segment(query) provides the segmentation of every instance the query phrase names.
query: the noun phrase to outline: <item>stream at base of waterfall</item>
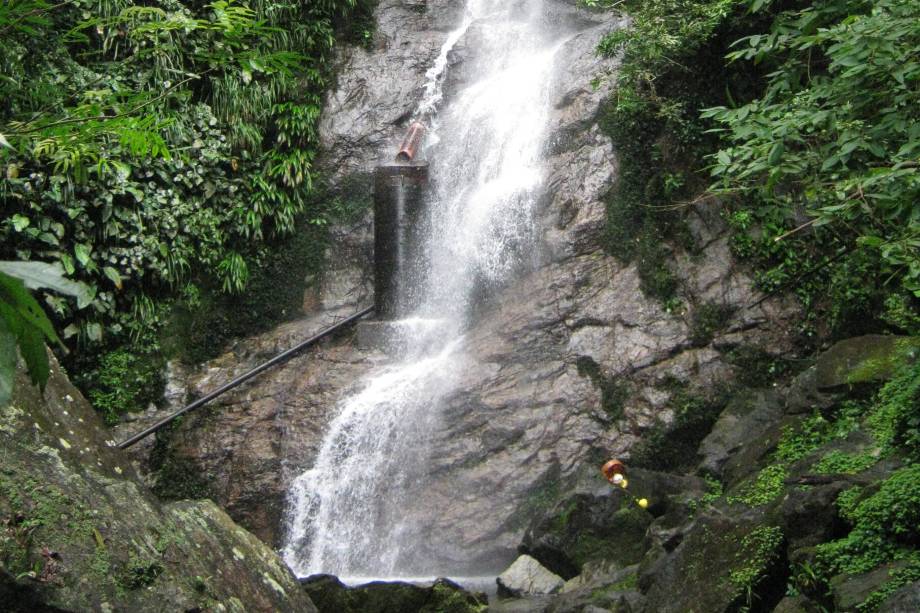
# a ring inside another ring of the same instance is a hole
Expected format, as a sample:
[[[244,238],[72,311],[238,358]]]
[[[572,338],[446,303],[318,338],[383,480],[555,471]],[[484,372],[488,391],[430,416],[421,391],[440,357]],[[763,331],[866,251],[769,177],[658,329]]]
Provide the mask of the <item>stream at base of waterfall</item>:
[[[435,517],[439,509],[426,507],[426,486],[433,478],[428,468],[433,449],[432,439],[442,417],[440,400],[456,390],[456,374],[465,367],[464,329],[470,326],[474,304],[486,292],[510,280],[518,270],[534,266],[536,249],[535,208],[543,186],[541,160],[545,147],[555,55],[568,36],[547,23],[543,0],[469,0],[459,26],[450,33],[429,72],[415,118],[428,125],[428,141],[422,153],[430,162],[430,182],[415,266],[401,299],[410,305],[411,317],[393,324],[401,330],[400,355],[361,382],[356,393],[341,399],[314,464],[294,481],[289,494],[284,559],[299,577],[323,572],[346,578],[444,576],[469,573],[428,546],[426,517]],[[450,52],[465,37],[473,51],[464,61],[463,74],[472,76],[448,93],[443,91]]]

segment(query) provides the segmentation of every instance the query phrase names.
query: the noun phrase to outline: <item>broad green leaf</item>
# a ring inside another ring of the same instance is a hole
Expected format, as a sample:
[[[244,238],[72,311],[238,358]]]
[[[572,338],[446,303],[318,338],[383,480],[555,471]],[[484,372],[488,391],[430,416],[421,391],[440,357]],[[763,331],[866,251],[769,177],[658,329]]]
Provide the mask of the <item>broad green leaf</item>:
[[[118,271],[111,267],[107,266],[103,268],[104,274],[111,280],[118,289],[122,289],[122,278]]]
[[[74,246],[74,250],[77,260],[82,266],[86,267],[90,260],[91,247],[83,243],[79,243]]]
[[[87,325],[85,329],[88,338],[95,342],[101,341],[102,337],[102,328],[100,324],[96,323],[92,323]]]
[[[37,302],[31,295],[21,280],[0,272],[0,303],[20,316],[23,324],[17,332],[20,340],[27,334],[26,329],[30,327],[40,331],[47,339],[63,346],[46,315]],[[7,322],[15,324],[9,316]]]
[[[28,289],[48,289],[77,298],[78,308],[84,308],[91,302],[93,297],[90,288],[86,284],[68,279],[64,275],[64,270],[61,264],[40,262],[8,261],[0,261],[0,271],[21,279]]]
[[[769,155],[768,162],[771,166],[776,166],[779,162],[785,150],[784,144],[780,141],[775,143],[772,148]]]
[[[20,214],[16,214],[12,216],[11,220],[13,227],[16,231],[22,231],[30,225],[30,221],[28,217]]]

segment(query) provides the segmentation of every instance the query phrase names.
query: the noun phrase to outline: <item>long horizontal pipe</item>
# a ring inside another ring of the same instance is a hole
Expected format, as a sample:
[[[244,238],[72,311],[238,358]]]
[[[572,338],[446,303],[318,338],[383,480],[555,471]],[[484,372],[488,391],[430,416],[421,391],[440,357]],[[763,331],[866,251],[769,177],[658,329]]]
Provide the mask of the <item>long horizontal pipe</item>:
[[[272,367],[286,361],[302,350],[330,335],[340,329],[353,323],[373,311],[375,307],[371,306],[364,309],[331,326],[236,378],[188,405],[117,445],[121,449],[128,448],[157,431],[181,415],[196,409]]]

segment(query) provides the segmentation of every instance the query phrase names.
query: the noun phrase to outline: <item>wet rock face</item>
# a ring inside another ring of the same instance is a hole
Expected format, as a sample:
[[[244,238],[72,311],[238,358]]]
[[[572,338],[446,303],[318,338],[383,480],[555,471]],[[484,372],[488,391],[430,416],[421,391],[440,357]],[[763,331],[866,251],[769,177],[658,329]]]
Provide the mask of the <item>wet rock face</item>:
[[[5,611],[181,611],[196,610],[309,612],[316,610],[278,556],[209,501],[160,504],[138,480],[125,454],[106,445],[106,434],[97,415],[55,364],[43,397],[21,371],[11,405],[0,408],[0,606]]]
[[[544,194],[537,215],[540,248],[515,282],[497,290],[480,309],[479,320],[467,336],[466,360],[458,369],[459,384],[446,400],[433,442],[432,484],[412,521],[426,533],[435,558],[497,573],[511,562],[527,523],[564,495],[581,466],[628,454],[631,447],[651,426],[672,421],[675,389],[704,396],[733,378],[736,370],[724,356],[739,345],[755,345],[779,354],[790,347],[786,324],[797,315],[790,303],[774,297],[748,309],[759,297],[748,274],[734,265],[717,205],[707,203],[687,212],[688,226],[703,254],[695,257],[677,250],[673,266],[682,280],[682,308],[669,312],[657,301],[643,295],[636,266],[622,264],[602,251],[606,197],[616,180],[616,151],[597,125],[604,101],[612,92],[613,78],[594,79],[616,69],[615,60],[598,58],[594,49],[602,33],[619,25],[611,12],[592,13],[567,2],[546,2],[553,20],[583,29],[560,49],[558,78],[553,89]],[[292,478],[311,465],[337,403],[387,356],[358,349],[346,334],[218,399],[211,408],[189,416],[173,435],[170,451],[210,482],[209,496],[268,543],[280,545],[285,492]],[[331,94],[322,126],[326,163],[339,190],[359,189],[380,158],[391,155],[420,96],[425,73],[457,18],[460,2],[407,3],[385,0],[377,8],[378,28],[372,49],[342,50],[337,89]],[[186,400],[197,397],[356,308],[370,297],[371,244],[370,219],[364,218],[351,228],[339,228],[329,254],[330,268],[314,301],[314,315],[243,343],[224,356],[177,380]],[[710,303],[732,312],[703,343],[694,334],[694,312]],[[463,80],[475,29],[461,40],[450,57],[445,94],[450,95],[452,79]]]

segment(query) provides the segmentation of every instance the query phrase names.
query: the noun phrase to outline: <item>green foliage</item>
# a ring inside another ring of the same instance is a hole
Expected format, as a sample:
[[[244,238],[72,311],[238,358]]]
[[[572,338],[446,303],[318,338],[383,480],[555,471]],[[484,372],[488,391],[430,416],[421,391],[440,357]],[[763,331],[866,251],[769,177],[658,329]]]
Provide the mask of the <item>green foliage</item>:
[[[727,305],[714,303],[703,303],[693,309],[691,324],[690,340],[697,346],[703,346],[711,342],[716,332],[722,329],[728,322],[734,312],[733,308]]]
[[[759,288],[765,292],[794,291],[805,309],[798,331],[805,342],[814,337],[876,331],[887,325],[909,332],[916,330],[920,301],[909,295],[916,290],[918,242],[916,205],[918,192],[917,74],[918,8],[902,0],[873,3],[856,0],[828,0],[817,3],[774,3],[757,0],[628,0],[618,4],[633,18],[630,30],[611,32],[598,47],[606,55],[622,54],[623,64],[617,75],[618,90],[608,113],[608,129],[622,154],[621,178],[608,206],[608,247],[615,256],[631,260],[644,244],[643,288],[671,305],[678,284],[667,279],[669,248],[663,241],[680,244],[680,211],[685,205],[712,206],[717,196],[733,235],[731,243],[735,255],[750,261]],[[896,302],[890,295],[898,279],[905,289]],[[718,183],[706,188],[705,161]]]
[[[857,474],[869,468],[877,462],[878,457],[871,453],[851,454],[835,450],[827,454],[817,463],[812,468],[812,472],[819,474]]]
[[[762,469],[753,480],[746,483],[739,488],[737,494],[728,496],[726,499],[729,504],[744,504],[750,506],[759,506],[768,504],[778,498],[784,489],[784,481],[787,475],[787,469],[782,464],[773,464]]]
[[[875,611],[895,592],[902,587],[909,584],[920,580],[920,555],[915,555],[909,561],[905,567],[896,569],[891,572],[888,580],[883,586],[871,593],[859,607],[859,611]]]
[[[845,517],[852,522],[853,527],[847,537],[819,545],[817,549],[817,564],[823,575],[828,578],[839,573],[864,573],[890,561],[906,559],[920,559],[917,547],[920,539],[920,466],[914,465],[898,470],[882,483],[877,492],[856,502],[858,494],[847,494],[846,500],[837,502],[845,510]]]
[[[795,462],[807,456],[832,438],[833,433],[832,424],[819,413],[815,412],[796,427],[785,426],[773,457],[778,461],[787,464]]]
[[[576,360],[577,373],[583,377],[588,377],[591,381],[601,392],[601,407],[609,421],[615,421],[622,416],[623,406],[629,391],[624,384],[618,382],[611,377],[604,376],[598,364],[589,357],[583,356]]]
[[[254,269],[265,265],[273,254],[265,247],[302,223],[323,224],[331,209],[308,195],[314,180],[312,163],[318,144],[317,125],[321,96],[330,79],[330,58],[337,24],[347,33],[350,15],[360,15],[367,30],[371,2],[338,0],[303,4],[236,3],[217,0],[208,4],[163,0],[141,6],[127,0],[99,5],[83,0],[54,5],[32,1],[4,3],[0,21],[6,44],[0,51],[0,71],[9,76],[0,80],[0,127],[6,147],[0,147],[0,165],[7,176],[0,189],[5,214],[0,222],[0,256],[58,262],[68,277],[85,281],[94,293],[91,308],[80,311],[51,293],[44,297],[66,337],[88,344],[100,343],[103,329],[116,339],[130,336],[124,317],[139,301],[170,302],[191,283],[216,286],[231,294],[244,290]]]
[[[60,340],[42,308],[27,290],[44,288],[77,297],[79,307],[85,306],[89,299],[88,289],[85,285],[65,279],[59,267],[39,262],[0,262],[0,406],[7,406],[12,394],[18,357],[17,352],[21,354],[32,382],[43,389],[49,376],[49,364],[45,345],[46,341],[61,345]]]
[[[162,358],[158,356],[120,348],[103,354],[95,368],[85,373],[81,373],[80,382],[90,390],[89,399],[94,408],[101,413],[107,424],[114,425],[125,412],[144,410],[150,402],[156,402],[161,398],[164,385]]]
[[[758,526],[742,538],[741,547],[739,551],[740,564],[730,572],[729,580],[736,592],[742,596],[745,607],[749,608],[753,605],[757,587],[768,577],[771,567],[779,561],[784,543],[784,535],[780,528],[773,526]]]
[[[883,449],[890,450],[897,447],[914,459],[920,458],[920,361],[904,366],[897,375],[884,385],[879,391],[875,407],[867,418],[867,426]]]
[[[847,249],[859,248],[877,253],[884,270],[920,297],[920,225],[915,208],[920,189],[918,158],[920,151],[920,95],[915,85],[920,75],[920,7],[902,0],[827,0],[778,12],[768,33],[750,35],[735,42],[729,61],[751,61],[771,67],[764,93],[746,104],[710,108],[702,115],[720,122],[725,146],[711,157],[716,190],[750,197],[758,208],[767,208],[791,222],[804,209],[809,219],[797,225],[815,230],[827,225]]]

